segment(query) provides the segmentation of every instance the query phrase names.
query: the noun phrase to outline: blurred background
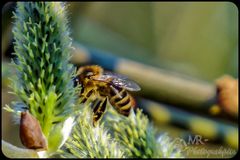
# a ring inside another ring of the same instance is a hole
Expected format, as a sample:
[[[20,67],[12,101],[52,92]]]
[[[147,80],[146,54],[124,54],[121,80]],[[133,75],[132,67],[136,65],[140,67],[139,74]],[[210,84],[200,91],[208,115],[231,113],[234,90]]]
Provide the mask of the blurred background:
[[[198,147],[216,149],[220,146],[227,147],[238,151],[238,127],[237,118],[221,112],[216,100],[216,79],[226,74],[238,79],[238,9],[232,2],[145,2],[140,3],[130,2],[68,2],[68,17],[74,48],[74,57],[72,61],[77,67],[86,64],[98,64],[109,70],[125,74],[140,84],[142,91],[135,94],[138,106],[143,109],[158,129],[159,133],[166,132],[172,136],[182,138],[188,143],[189,135],[200,135],[209,141],[204,145]],[[2,108],[17,98],[7,93],[10,89],[6,86],[10,83],[8,79],[14,71],[9,64],[13,51],[12,40],[12,13],[16,5],[13,1],[5,4],[2,11]],[[18,136],[18,125],[14,123],[10,114],[2,109],[2,139],[18,146],[22,146]],[[206,154],[198,155],[193,153],[186,156],[193,157],[206,157]],[[224,157],[232,157],[234,154],[225,154]],[[221,155],[213,155],[214,158]]]

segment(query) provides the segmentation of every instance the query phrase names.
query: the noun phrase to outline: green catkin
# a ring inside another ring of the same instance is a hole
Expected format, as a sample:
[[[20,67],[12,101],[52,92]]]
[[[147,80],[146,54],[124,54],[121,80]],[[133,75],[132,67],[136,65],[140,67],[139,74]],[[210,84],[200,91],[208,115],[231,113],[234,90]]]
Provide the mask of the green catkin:
[[[133,111],[128,118],[119,114],[112,110],[108,111],[105,116],[102,123],[99,124],[96,128],[92,126],[92,110],[86,106],[82,106],[83,108],[81,113],[79,117],[76,121],[77,123],[74,128],[70,137],[60,150],[58,150],[58,154],[62,157],[69,158],[91,158],[95,157],[100,158],[121,158],[125,157],[130,158],[152,158],[175,157],[183,157],[180,151],[174,144],[167,135],[163,135],[155,139],[155,131],[152,125],[148,120],[141,110],[137,110],[136,115]],[[158,141],[159,138],[165,139],[164,140]],[[166,151],[165,148],[169,148]]]
[[[93,127],[92,122],[92,110],[87,106],[80,106],[78,107],[83,107],[83,109],[76,120],[76,124],[73,128],[73,130],[69,138],[63,146],[58,152],[58,155],[60,155],[60,157],[71,158],[125,158],[124,154],[123,149],[120,144],[118,144],[115,140],[111,138],[109,134],[103,126],[104,125],[96,126],[98,127]]]
[[[11,87],[16,94],[29,108],[30,113],[36,117],[40,123],[44,134],[48,140],[52,137],[48,137],[55,125],[64,122],[73,112],[75,97],[75,89],[73,86],[72,78],[74,75],[73,65],[68,64],[68,61],[71,55],[71,39],[69,36],[68,22],[66,16],[64,3],[54,2],[18,2],[17,5],[16,10],[13,14],[13,18],[15,19],[13,30],[14,42],[14,48],[15,54],[18,60],[18,64],[12,64],[17,68],[17,73],[10,83],[12,83]],[[60,97],[56,98],[59,95],[65,95]],[[63,67],[57,67],[59,66],[65,66]],[[62,85],[56,85],[60,83]]]

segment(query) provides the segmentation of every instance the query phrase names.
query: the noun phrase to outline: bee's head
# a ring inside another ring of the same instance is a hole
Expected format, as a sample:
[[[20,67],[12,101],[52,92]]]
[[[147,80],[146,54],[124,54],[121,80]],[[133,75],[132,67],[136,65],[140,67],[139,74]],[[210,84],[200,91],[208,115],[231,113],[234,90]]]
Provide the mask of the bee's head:
[[[99,66],[95,65],[92,65],[88,66],[84,66],[79,68],[77,73],[80,79],[86,79],[84,78],[91,79],[93,77],[101,75],[103,73],[103,69]]]

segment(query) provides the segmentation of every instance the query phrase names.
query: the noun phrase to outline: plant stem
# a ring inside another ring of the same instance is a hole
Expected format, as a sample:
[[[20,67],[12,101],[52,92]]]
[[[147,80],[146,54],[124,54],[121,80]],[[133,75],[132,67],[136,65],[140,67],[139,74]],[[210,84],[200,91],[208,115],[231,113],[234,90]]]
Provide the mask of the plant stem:
[[[9,158],[37,158],[39,157],[36,151],[35,150],[27,149],[20,148],[13,145],[3,140],[2,141],[2,151],[6,157],[7,156]]]

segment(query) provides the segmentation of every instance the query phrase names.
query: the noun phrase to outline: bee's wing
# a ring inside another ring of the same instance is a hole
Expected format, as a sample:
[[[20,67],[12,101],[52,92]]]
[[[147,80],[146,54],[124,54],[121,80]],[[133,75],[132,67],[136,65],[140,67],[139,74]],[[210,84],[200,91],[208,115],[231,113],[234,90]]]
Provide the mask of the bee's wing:
[[[124,75],[112,72],[108,71],[104,71],[103,76],[108,76],[113,78],[122,79],[128,79],[128,77]]]
[[[117,73],[109,72],[103,72],[105,73],[100,76],[94,79],[97,80],[107,82],[112,84],[110,85],[112,85],[119,87],[127,89],[125,90],[134,91],[139,91],[141,89],[137,83],[129,79],[128,78],[128,77]]]
[[[118,79],[113,79],[112,81],[113,85],[116,85],[114,86],[125,88],[126,90],[133,91],[137,91],[141,90],[140,86],[133,81],[128,79],[124,79],[116,78]]]

